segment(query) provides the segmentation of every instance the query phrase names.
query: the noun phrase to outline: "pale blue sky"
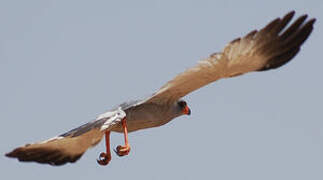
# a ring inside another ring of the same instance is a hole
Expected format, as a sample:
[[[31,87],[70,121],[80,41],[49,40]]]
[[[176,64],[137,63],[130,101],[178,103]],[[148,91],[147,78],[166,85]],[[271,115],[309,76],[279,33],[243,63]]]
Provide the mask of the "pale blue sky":
[[[249,180],[302,180],[307,179],[318,180],[323,178],[323,159],[322,76],[322,39],[323,1],[293,0],[273,1],[138,1],[26,1],[2,0],[0,4],[0,80],[1,84],[0,99],[0,117],[2,124],[0,132],[0,151],[2,155],[20,145],[46,139],[69,130],[95,118],[99,114],[121,102],[150,94],[178,73],[195,64],[198,60],[222,49],[226,43],[255,29],[261,28],[272,19],[283,15],[291,10],[296,10],[297,16],[305,13],[317,18],[314,31],[296,58],[287,65],[278,70],[259,73],[253,73],[232,79],[222,80],[197,91],[185,98],[192,109],[192,115],[178,118],[163,127],[131,133],[129,137],[132,150],[129,156],[120,158],[114,154],[110,166],[102,167],[95,163],[99,153],[104,150],[103,143],[88,151],[77,163],[58,167],[33,163],[20,163],[15,160],[0,156],[1,177],[5,179],[123,179],[194,179]],[[112,148],[123,143],[123,134],[112,134]]]

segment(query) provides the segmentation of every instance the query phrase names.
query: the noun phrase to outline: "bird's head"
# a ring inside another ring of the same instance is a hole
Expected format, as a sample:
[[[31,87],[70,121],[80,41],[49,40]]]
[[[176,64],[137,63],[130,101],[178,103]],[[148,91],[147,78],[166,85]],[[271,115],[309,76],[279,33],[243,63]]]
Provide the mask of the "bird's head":
[[[177,103],[177,105],[180,111],[183,115],[185,114],[186,115],[190,115],[191,113],[191,111],[186,102],[187,101],[181,100],[180,99]]]

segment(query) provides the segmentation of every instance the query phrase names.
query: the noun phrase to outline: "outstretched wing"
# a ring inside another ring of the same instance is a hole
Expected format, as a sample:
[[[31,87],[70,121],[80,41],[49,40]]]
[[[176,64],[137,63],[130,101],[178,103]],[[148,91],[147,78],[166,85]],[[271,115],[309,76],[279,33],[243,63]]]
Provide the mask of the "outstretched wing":
[[[78,160],[88,148],[92,147],[99,143],[102,138],[104,134],[105,130],[111,129],[114,125],[122,120],[126,116],[125,112],[120,109],[119,110],[107,112],[99,116],[96,120],[83,125],[68,132],[42,142],[32,144],[28,144],[24,146],[16,148],[11,152],[5,155],[9,157],[16,158],[20,161],[34,161],[40,163],[46,163],[52,165],[62,165],[68,162],[72,163]]]
[[[180,98],[193,91],[219,79],[231,77],[254,71],[263,71],[280,67],[290,61],[299,51],[301,46],[311,33],[312,32],[315,19],[312,19],[306,22],[307,14],[300,17],[291,25],[287,28],[286,26],[291,20],[294,15],[294,11],[284,16],[282,19],[278,18],[274,20],[265,27],[259,31],[255,30],[251,32],[242,38],[239,38],[229,43],[221,53],[216,53],[198,63],[195,67],[188,69],[184,72],[178,75],[172,80],[167,83],[149,99],[145,102],[162,103],[172,103]]]

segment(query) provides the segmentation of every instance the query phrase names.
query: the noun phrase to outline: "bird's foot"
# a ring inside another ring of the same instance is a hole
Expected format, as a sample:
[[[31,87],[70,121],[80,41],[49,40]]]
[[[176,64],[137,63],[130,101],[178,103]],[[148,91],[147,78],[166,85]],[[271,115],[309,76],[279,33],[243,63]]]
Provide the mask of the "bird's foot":
[[[98,164],[102,165],[103,166],[107,165],[110,161],[111,159],[111,155],[107,154],[103,152],[101,154],[100,152],[99,159],[97,159]]]
[[[114,150],[117,155],[120,156],[124,156],[129,154],[130,150],[131,149],[129,145],[124,146],[118,145],[120,146],[116,146],[118,147]]]

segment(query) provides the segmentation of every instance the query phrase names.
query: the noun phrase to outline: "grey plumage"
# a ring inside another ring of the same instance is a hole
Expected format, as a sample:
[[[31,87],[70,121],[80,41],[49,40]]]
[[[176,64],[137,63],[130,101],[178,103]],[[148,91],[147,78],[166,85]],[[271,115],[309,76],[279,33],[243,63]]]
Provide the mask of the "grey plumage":
[[[179,104],[181,98],[189,93],[217,80],[236,76],[255,71],[264,71],[280,67],[289,62],[300,50],[301,46],[311,33],[315,19],[306,20],[308,15],[301,16],[288,27],[287,25],[295,14],[293,10],[281,19],[277,18],[259,31],[256,30],[252,31],[242,38],[238,38],[232,41],[226,46],[222,52],[216,53],[201,61],[195,66],[181,73],[163,86],[155,93],[151,97],[141,100],[132,101],[121,104],[112,110],[100,115],[95,121],[90,122],[56,137],[43,142],[31,144],[17,148],[6,155],[10,157],[18,158],[21,161],[35,161],[41,163],[47,163],[51,165],[60,165],[78,160],[88,148],[97,144],[102,138],[105,131],[112,131],[121,132],[122,128],[120,122],[122,118],[126,117],[129,132],[147,128],[156,127],[160,126],[183,114],[181,107]]]
[[[108,118],[103,118],[101,119],[92,121],[85,124],[79,127],[73,129],[63,134],[59,135],[59,137],[76,137],[81,135],[87,132],[88,132],[93,129],[98,128],[98,129],[104,124],[107,119]]]

